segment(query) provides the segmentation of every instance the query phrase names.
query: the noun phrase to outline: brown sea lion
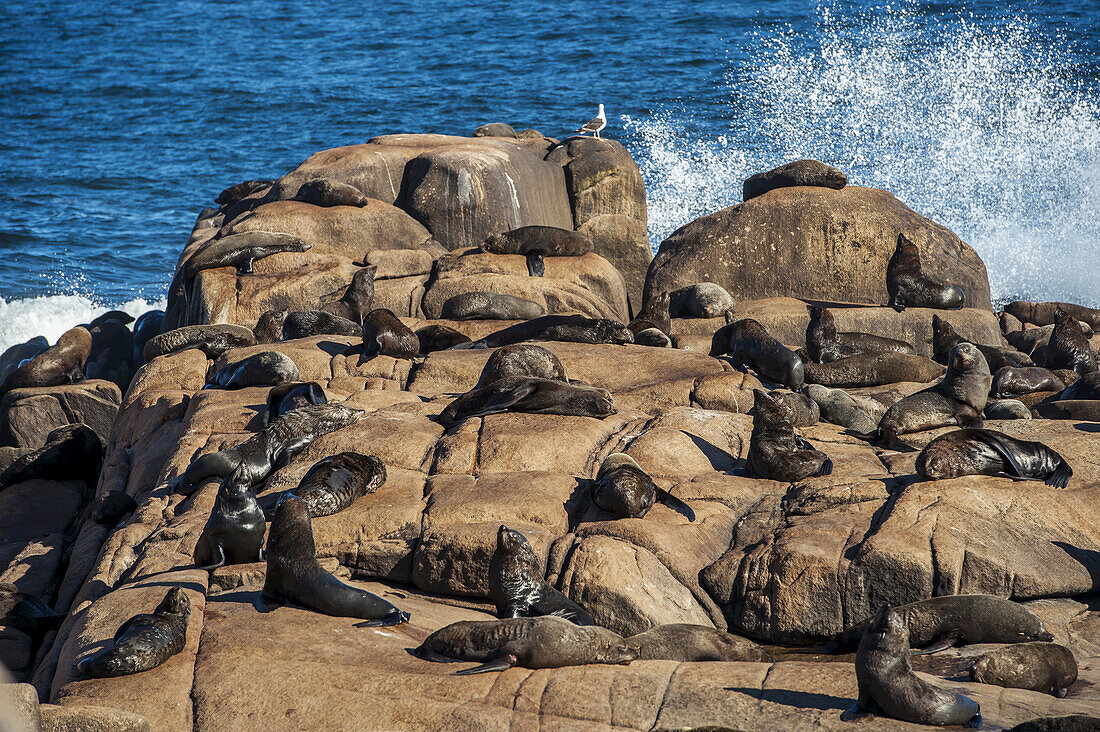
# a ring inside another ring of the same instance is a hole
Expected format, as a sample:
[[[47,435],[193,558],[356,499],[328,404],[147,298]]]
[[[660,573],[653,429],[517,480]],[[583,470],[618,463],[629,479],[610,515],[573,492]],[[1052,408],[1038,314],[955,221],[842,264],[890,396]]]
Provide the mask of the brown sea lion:
[[[777,390],[768,393],[786,413],[793,427],[802,427],[816,425],[820,418],[820,410],[816,402],[804,393]]]
[[[1032,355],[1033,361],[1040,348],[1044,348],[1048,343],[1054,328],[1054,323],[1042,326],[1031,326],[1022,330],[1011,332],[1005,335],[1006,340],[1015,348],[1020,351]],[[1094,334],[1093,330],[1088,324],[1081,321],[1076,321],[1086,339],[1091,338]]]
[[[786,482],[795,482],[811,476],[829,475],[832,471],[832,462],[826,454],[813,448],[810,443],[795,433],[786,413],[772,397],[760,389],[755,389],[753,425],[748,453],[748,461],[754,476]]]
[[[238,275],[252,275],[254,261],[276,254],[290,252],[304,252],[310,250],[311,246],[297,237],[289,234],[263,231],[249,231],[241,233],[219,236],[209,241],[182,263],[181,268],[182,281],[186,282],[194,279],[201,270],[231,266],[235,268]]]
[[[493,137],[516,138],[518,137],[516,130],[510,124],[499,122],[494,123],[488,123],[481,125],[473,131],[472,137]]]
[[[840,716],[843,721],[850,721],[869,714],[890,717],[920,724],[943,725],[960,725],[972,728],[981,727],[980,704],[967,697],[926,683],[913,672],[909,658],[909,637],[904,620],[891,606],[885,605],[868,625],[860,642],[855,661],[858,690],[858,700]]]
[[[1038,302],[1016,301],[1005,305],[1004,311],[1014,316],[1024,323],[1029,323],[1041,326],[1052,324],[1056,322],[1056,313],[1060,310],[1076,320],[1086,323],[1094,330],[1100,330],[1100,309],[1086,307],[1072,303],[1056,302]]]
[[[1056,396],[1056,400],[1060,401],[1065,400],[1100,400],[1100,372],[1092,372],[1077,379],[1070,384]]]
[[[13,584],[0,581],[0,627],[9,627],[14,628],[37,640],[41,639],[48,631],[57,629],[66,616],[55,612],[38,596],[22,592]]]
[[[610,319],[589,318],[581,315],[546,315],[525,322],[516,324],[490,334],[475,342],[475,347],[490,348],[531,340],[551,340],[597,344],[603,343],[624,344],[633,343],[633,334],[625,325]]]
[[[811,186],[841,189],[847,184],[847,178],[844,172],[834,167],[814,159],[800,159],[777,167],[769,171],[756,173],[743,182],[743,200],[747,201],[777,188],[801,186]]]
[[[1062,391],[1065,387],[1064,383],[1050,370],[1042,367],[1011,367],[1007,366],[995,371],[992,382],[991,393],[995,398],[1011,398],[1040,391]]]
[[[17,458],[0,473],[0,490],[15,484],[34,478],[56,480],[80,480],[93,487],[96,483],[104,451],[102,442],[94,430],[84,424],[72,424],[59,426],[49,433],[43,446],[29,451]]]
[[[862,353],[822,364],[807,362],[803,365],[806,383],[839,388],[851,388],[882,385],[900,382],[926,383],[943,375],[944,369],[940,364],[919,355],[890,352]]]
[[[814,363],[826,363],[861,353],[895,352],[913,354],[914,350],[911,345],[903,341],[861,332],[838,332],[832,312],[828,309],[820,306],[813,305],[809,307],[810,319],[806,332],[806,351]]]
[[[126,516],[136,510],[138,504],[134,499],[123,491],[112,490],[103,494],[92,504],[91,518],[97,524],[110,528],[117,526]]]
[[[971,343],[976,346],[986,359],[990,371],[994,372],[1005,367],[1029,367],[1034,365],[1031,358],[1026,354],[1011,348],[982,345],[963,338],[956,332],[951,324],[937,315],[933,315],[932,321],[933,343],[933,359],[939,363],[946,365],[951,349],[959,343],[966,342]]]
[[[358,189],[346,183],[329,178],[318,178],[306,182],[301,185],[295,195],[294,199],[322,207],[345,206],[362,207],[369,205],[370,199]]]
[[[288,313],[283,323],[281,340],[289,340],[312,337],[320,335],[336,335],[353,337],[361,335],[361,325],[349,319],[320,310],[311,310],[307,311],[295,311]]]
[[[242,326],[227,324],[207,324],[204,325],[185,326],[159,334],[149,339],[143,349],[144,362],[148,362],[157,357],[191,348],[199,348],[209,359],[217,358],[227,350],[239,347],[255,345],[256,339],[253,331]]]
[[[987,401],[983,414],[984,419],[993,420],[1007,420],[1022,419],[1027,420],[1032,419],[1031,411],[1023,402],[1017,399],[991,399]]]
[[[139,614],[126,621],[116,632],[110,647],[100,652],[82,659],[75,664],[73,672],[77,677],[100,678],[122,676],[149,670],[158,666],[183,649],[186,641],[186,632],[192,608],[190,600],[182,588],[172,587],[152,614]]]
[[[626,644],[638,649],[637,660],[668,660],[684,662],[735,661],[773,663],[774,659],[767,651],[749,640],[711,627],[688,624],[664,624],[625,639]]]
[[[269,424],[275,419],[282,416],[292,409],[305,406],[327,404],[327,398],[321,385],[316,382],[284,382],[272,388],[268,393],[263,422],[265,426]]]
[[[481,246],[482,251],[499,254],[518,254],[527,257],[528,271],[531,276],[543,277],[545,271],[544,256],[581,256],[593,251],[592,241],[586,236],[576,231],[547,226],[527,226],[507,232],[491,235]]]
[[[0,357],[0,384],[2,384],[9,374],[16,369],[25,361],[29,361],[49,348],[49,343],[44,336],[37,336],[25,342],[14,345],[5,350]]]
[[[0,386],[0,395],[17,388],[57,386],[82,382],[85,378],[83,368],[91,352],[92,338],[88,330],[79,326],[64,332],[54,345],[12,371]]]
[[[717,284],[709,282],[701,282],[674,291],[670,294],[669,313],[670,317],[685,318],[713,318],[722,316],[735,308],[735,301],[724,288]]]
[[[577,625],[585,626],[596,624],[591,615],[580,606],[545,581],[542,567],[527,539],[519,532],[501,524],[498,530],[496,549],[490,561],[488,576],[489,595],[497,607],[500,618],[512,618],[551,615],[563,618]]]
[[[582,416],[602,418],[615,413],[611,393],[604,389],[530,377],[505,377],[482,387],[477,387],[451,402],[440,414],[439,421],[445,426],[450,426],[467,418],[509,412]]]
[[[369,313],[363,323],[362,332],[364,346],[363,359],[368,360],[380,355],[388,356],[399,359],[412,360],[420,352],[420,345],[416,334],[406,326],[389,309],[375,309]]]
[[[667,336],[671,333],[670,314],[670,293],[662,292],[657,295],[651,297],[637,316],[627,326],[635,336],[641,331],[655,327]]]
[[[759,375],[770,381],[781,384],[795,392],[803,386],[805,369],[801,358],[769,334],[765,328],[753,319],[741,319],[722,327],[713,335],[710,356],[717,357],[728,354],[730,360],[736,368],[743,370],[747,367],[751,368]]]
[[[210,381],[210,385],[227,389],[238,389],[253,386],[273,386],[287,382],[298,382],[301,377],[297,366],[289,356],[277,351],[263,351],[238,361],[228,364],[214,373]]]
[[[255,477],[250,474],[249,464],[243,461],[221,483],[209,518],[197,543],[194,556],[196,564],[203,569],[212,570],[227,564],[241,564],[259,561],[266,528],[264,515],[250,487]]]
[[[306,504],[312,518],[334,514],[348,507],[358,498],[376,491],[386,482],[386,470],[384,464],[377,457],[353,452],[342,452],[323,459],[312,466],[292,492]]]
[[[223,206],[230,205],[239,201],[244,198],[265,188],[269,188],[275,181],[269,180],[248,180],[233,185],[223,190],[214,201]]]
[[[970,678],[979,683],[1038,691],[1062,698],[1067,695],[1069,687],[1078,679],[1078,665],[1073,654],[1068,648],[1054,643],[1033,642],[1007,646],[985,653],[974,661],[969,670]]]
[[[900,313],[907,307],[919,307],[950,310],[963,308],[965,304],[965,296],[960,286],[939,283],[925,276],[922,270],[918,247],[899,232],[895,251],[888,263],[886,277],[889,296],[888,305]]]
[[[458,294],[446,300],[441,307],[440,318],[460,321],[475,320],[527,320],[545,315],[546,311],[544,307],[530,300],[505,294],[479,291]]]
[[[1055,325],[1046,349],[1045,366],[1049,369],[1071,369],[1081,376],[1098,370],[1097,358],[1075,320],[1065,313],[1059,312],[1055,314]]]
[[[257,323],[252,330],[256,344],[269,344],[279,342],[283,337],[283,328],[290,311],[285,309],[274,309],[266,311],[258,318]]]
[[[595,505],[622,518],[643,518],[656,501],[680,513],[691,521],[695,521],[695,513],[687,504],[667,491],[657,486],[632,457],[622,453],[611,453],[602,463],[592,487],[592,498]]]
[[[471,338],[449,326],[435,324],[422,327],[415,331],[420,347],[420,353],[425,355],[437,351],[446,350],[458,345],[471,342]]]
[[[569,383],[564,368],[557,356],[544,347],[531,343],[518,343],[504,346],[494,351],[484,366],[476,386],[483,387],[503,378],[510,377],[530,377],[553,380]]]
[[[804,387],[804,393],[812,399],[818,405],[821,418],[833,424],[839,425],[860,433],[871,433],[877,428],[877,423],[866,410],[847,393],[839,389],[833,389],[815,384],[809,384]]]
[[[371,310],[374,299],[375,289],[374,279],[378,268],[374,264],[358,270],[353,277],[351,283],[339,300],[320,307],[321,310],[343,318],[359,325]]]
[[[985,429],[962,429],[949,432],[934,439],[921,451],[916,460],[916,472],[923,480],[935,480],[953,478],[965,475],[985,475],[1009,477],[1015,480],[1041,480],[1055,488],[1065,488],[1073,473],[1072,469],[1062,456],[1042,443],[1017,439],[997,431]]]

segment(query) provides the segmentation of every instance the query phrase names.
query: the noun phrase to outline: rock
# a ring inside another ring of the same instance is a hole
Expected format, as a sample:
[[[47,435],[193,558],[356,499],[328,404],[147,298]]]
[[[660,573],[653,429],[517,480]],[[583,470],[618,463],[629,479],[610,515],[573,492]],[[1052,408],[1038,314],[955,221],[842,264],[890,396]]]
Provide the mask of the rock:
[[[107,707],[78,704],[67,704],[60,706],[47,704],[41,706],[42,732],[148,732],[151,728],[149,721],[140,715],[134,713]]]
[[[960,285],[971,308],[992,309],[985,266],[975,252],[947,229],[915,213],[887,192],[852,186],[837,190],[817,186],[788,187],[699,218],[679,229],[661,244],[647,276],[645,294],[672,290],[697,282],[712,281],[724,287],[737,302],[785,295],[810,300],[884,305],[888,299],[885,274],[887,262],[892,255],[898,232],[903,232],[918,246],[926,276]],[[825,270],[832,275],[824,282],[819,274]],[[838,329],[849,329],[838,321]]]
[[[114,383],[102,380],[90,380],[78,384],[50,387],[33,387],[13,390],[6,393],[0,401],[0,443],[25,448],[39,448],[45,444],[50,433],[59,427],[72,424],[84,424],[91,428],[105,445],[121,404],[121,393]]]
[[[4,678],[5,674],[0,674],[0,718],[4,723],[5,732],[37,732],[41,729],[40,710],[38,695],[34,687],[28,684],[5,683],[9,680]]]
[[[794,161],[765,172],[754,174],[743,182],[743,200],[747,201],[777,188],[800,186],[819,186],[838,190],[844,188],[847,183],[847,176],[839,169],[816,160],[805,159]]]

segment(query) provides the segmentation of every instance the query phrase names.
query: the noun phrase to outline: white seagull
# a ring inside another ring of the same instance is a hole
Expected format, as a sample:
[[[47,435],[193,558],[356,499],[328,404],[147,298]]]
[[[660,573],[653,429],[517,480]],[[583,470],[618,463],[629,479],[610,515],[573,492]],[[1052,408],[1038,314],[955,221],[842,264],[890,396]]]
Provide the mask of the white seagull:
[[[606,127],[607,122],[604,110],[604,105],[601,103],[599,107],[598,115],[579,128],[576,132],[583,134],[587,132],[593,132],[596,139],[600,138],[600,131]]]

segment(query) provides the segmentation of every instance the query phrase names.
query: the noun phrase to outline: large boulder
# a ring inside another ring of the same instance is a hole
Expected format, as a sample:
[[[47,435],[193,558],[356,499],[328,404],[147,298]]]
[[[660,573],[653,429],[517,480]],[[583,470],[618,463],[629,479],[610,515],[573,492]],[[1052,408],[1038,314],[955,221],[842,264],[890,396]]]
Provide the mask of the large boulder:
[[[813,185],[775,189],[743,203],[700,217],[677,230],[662,243],[646,277],[646,296],[709,280],[721,285],[738,301],[784,296],[817,301],[887,304],[886,267],[902,232],[919,247],[924,274],[934,279],[958,285],[964,290],[968,307],[992,309],[986,268],[976,253],[946,228],[914,212],[887,191],[851,186],[838,190]]]
[[[119,408],[122,396],[116,384],[103,380],[89,380],[78,384],[49,387],[29,387],[8,391],[0,401],[0,444],[26,448],[38,448],[44,445],[50,432],[59,427],[71,424],[85,424],[94,431],[105,445]]]

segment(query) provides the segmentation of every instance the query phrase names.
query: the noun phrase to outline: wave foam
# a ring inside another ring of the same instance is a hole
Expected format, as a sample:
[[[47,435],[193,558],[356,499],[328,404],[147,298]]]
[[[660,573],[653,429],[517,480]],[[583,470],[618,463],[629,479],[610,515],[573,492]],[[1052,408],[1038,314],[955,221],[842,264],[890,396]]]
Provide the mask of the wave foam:
[[[135,317],[151,309],[164,309],[167,303],[163,298],[156,302],[149,302],[139,297],[116,306],[101,304],[81,294],[42,296],[10,301],[0,298],[0,352],[13,345],[24,342],[37,335],[44,335],[52,345],[64,331],[82,323],[86,323],[109,310],[122,310]]]

